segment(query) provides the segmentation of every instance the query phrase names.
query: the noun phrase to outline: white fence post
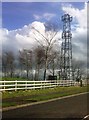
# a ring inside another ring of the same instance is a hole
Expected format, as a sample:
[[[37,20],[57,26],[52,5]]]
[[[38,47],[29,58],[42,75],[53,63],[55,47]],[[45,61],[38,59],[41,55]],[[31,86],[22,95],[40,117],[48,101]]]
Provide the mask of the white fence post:
[[[41,83],[41,90],[43,86],[42,85],[42,80]]]
[[[15,91],[17,91],[17,80],[15,80]]]
[[[4,91],[5,89],[5,79],[4,81]]]
[[[44,90],[45,88],[45,81],[44,83]]]
[[[33,85],[34,88],[32,89],[35,89],[35,80],[34,83],[34,87]]]
[[[27,81],[25,84],[25,88],[27,91]]]
[[[50,88],[52,85],[51,83],[53,82],[51,80],[50,84]]]
[[[59,80],[57,80],[57,86],[59,86]]]

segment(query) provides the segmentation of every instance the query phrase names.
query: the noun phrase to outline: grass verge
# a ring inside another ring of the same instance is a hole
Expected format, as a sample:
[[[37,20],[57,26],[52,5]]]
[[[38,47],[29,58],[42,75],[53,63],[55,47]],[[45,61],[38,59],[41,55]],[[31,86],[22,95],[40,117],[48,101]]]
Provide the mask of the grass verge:
[[[47,89],[43,89],[31,90],[21,91],[23,90],[17,91],[3,92],[2,95],[2,107],[16,106],[17,105],[29,103],[40,101],[47,100],[49,99],[61,97],[75,94],[84,92],[88,92],[89,91],[88,87],[89,88],[89,86],[87,87],[85,86],[82,87],[78,86],[72,86],[70,87],[58,87]]]

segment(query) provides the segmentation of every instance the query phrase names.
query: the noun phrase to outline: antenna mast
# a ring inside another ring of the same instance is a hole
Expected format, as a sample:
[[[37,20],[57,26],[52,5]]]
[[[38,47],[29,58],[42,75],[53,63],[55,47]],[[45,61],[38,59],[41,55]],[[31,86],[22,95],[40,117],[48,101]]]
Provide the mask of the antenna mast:
[[[61,70],[61,79],[64,80],[71,80],[72,78],[72,45],[71,40],[72,36],[71,31],[71,27],[70,23],[72,22],[72,17],[68,14],[64,14],[62,17],[63,27],[62,38],[61,53],[61,62],[60,66]]]

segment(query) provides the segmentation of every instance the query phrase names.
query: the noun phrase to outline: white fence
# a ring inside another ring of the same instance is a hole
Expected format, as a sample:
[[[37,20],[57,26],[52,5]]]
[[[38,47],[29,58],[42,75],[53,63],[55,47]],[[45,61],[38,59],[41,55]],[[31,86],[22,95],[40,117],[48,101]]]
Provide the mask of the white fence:
[[[65,80],[55,81],[20,81],[14,80],[16,81],[0,81],[0,91],[13,90],[17,91],[16,90],[24,89],[25,90],[30,89],[34,89],[49,88],[59,86],[74,86],[74,82],[69,80]]]
[[[56,80],[50,81],[51,80],[47,81],[16,81],[18,80],[12,81],[8,81],[2,80],[4,81],[0,81],[0,91],[5,91],[16,90],[14,91],[19,90],[24,90],[33,89],[37,89],[50,88],[58,86],[72,86],[79,85],[79,83],[75,83],[74,81],[70,80],[58,80],[54,81]]]

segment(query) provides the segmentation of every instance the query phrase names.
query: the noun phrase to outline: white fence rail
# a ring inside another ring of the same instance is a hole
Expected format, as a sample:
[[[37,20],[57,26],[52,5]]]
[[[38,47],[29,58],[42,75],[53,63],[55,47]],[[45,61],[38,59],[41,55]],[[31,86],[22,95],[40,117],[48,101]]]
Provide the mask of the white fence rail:
[[[49,81],[51,80],[47,81],[16,81],[18,80],[12,81],[8,81],[2,80],[4,81],[0,81],[0,91],[5,91],[16,90],[14,91],[21,90],[36,89],[50,88],[58,86],[72,86],[79,85],[79,83],[75,83],[74,81],[70,80],[58,80],[54,81],[56,80]]]

